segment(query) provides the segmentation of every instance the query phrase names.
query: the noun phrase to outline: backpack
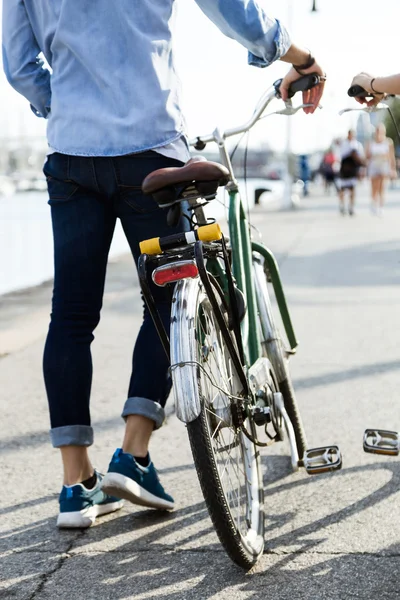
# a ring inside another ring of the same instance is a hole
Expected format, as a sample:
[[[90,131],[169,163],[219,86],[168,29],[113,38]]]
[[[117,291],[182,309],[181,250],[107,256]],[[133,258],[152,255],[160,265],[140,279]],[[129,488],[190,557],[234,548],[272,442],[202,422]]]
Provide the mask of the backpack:
[[[357,152],[354,149],[350,154],[341,160],[340,173],[340,177],[344,179],[357,178],[359,173],[360,168],[364,162],[360,158]]]

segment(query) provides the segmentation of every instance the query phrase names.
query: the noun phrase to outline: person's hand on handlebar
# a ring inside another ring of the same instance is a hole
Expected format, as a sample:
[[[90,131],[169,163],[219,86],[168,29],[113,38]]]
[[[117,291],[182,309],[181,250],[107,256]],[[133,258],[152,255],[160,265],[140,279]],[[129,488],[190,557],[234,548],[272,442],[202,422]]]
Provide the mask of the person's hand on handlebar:
[[[384,98],[386,94],[392,95],[396,95],[400,94],[400,74],[396,74],[384,77],[380,76],[376,77],[366,72],[361,72],[353,78],[351,86],[359,85],[367,92],[374,96],[368,100],[364,97],[355,96],[355,99],[362,104],[367,104],[367,106],[375,106]]]
[[[356,101],[361,104],[365,104],[370,107],[375,106],[384,98],[385,92],[379,93],[374,86],[373,90],[370,84],[376,82],[374,76],[370,74],[365,72],[361,72],[353,78],[351,86],[359,85],[361,87],[367,92],[373,96],[372,98],[368,99],[364,97],[354,96]]]
[[[288,62],[292,63],[292,67],[283,79],[279,90],[282,98],[285,102],[288,98],[288,91],[291,84],[305,75],[316,73],[321,76],[321,83],[309,90],[303,91],[303,103],[312,105],[303,109],[306,114],[314,113],[318,106],[321,98],[323,94],[326,76],[325,72],[308,50],[304,50],[292,44],[288,51],[280,60],[284,62]]]

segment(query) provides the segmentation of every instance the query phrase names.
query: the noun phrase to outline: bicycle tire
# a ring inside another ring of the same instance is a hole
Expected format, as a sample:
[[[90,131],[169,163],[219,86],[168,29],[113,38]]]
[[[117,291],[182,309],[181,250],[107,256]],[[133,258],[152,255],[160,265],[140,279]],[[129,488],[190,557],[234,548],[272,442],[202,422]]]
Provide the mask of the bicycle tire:
[[[198,395],[201,406],[200,414],[186,425],[195,466],[207,508],[217,534],[228,555],[237,565],[248,571],[257,561],[264,549],[264,530],[263,485],[257,448],[244,434],[241,428],[235,425],[234,413],[236,404],[232,397],[240,394],[241,385],[208,298],[200,280],[184,280],[176,285],[175,312],[182,316],[178,319],[171,318],[171,339],[176,340],[171,346],[171,370],[176,398],[185,397],[188,389]],[[255,425],[247,417],[245,427],[254,434]],[[173,377],[177,372],[173,365],[178,365],[179,377]],[[183,389],[182,383],[189,380],[187,389]],[[186,371],[182,378],[182,369]]]
[[[269,297],[267,276],[264,271],[263,263],[253,259],[253,265],[256,295],[257,304],[259,313],[260,330],[263,355],[268,358],[273,366],[276,376],[278,382],[279,390],[282,394],[286,410],[294,429],[298,453],[301,462],[307,447],[307,442],[304,428],[300,412],[296,398],[291,378],[290,372],[281,337],[273,319],[272,309]]]

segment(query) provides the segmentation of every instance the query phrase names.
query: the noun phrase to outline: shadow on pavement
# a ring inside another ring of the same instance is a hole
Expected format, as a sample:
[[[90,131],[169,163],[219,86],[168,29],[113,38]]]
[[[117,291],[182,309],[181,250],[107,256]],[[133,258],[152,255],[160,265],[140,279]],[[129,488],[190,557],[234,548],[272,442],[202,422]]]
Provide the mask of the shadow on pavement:
[[[347,369],[341,369],[332,373],[296,379],[295,386],[297,390],[329,385],[343,382],[358,378],[370,377],[383,374],[392,371],[396,371],[400,372],[400,360],[395,360],[386,362],[368,364],[358,367],[354,367]]]
[[[24,434],[12,436],[0,440],[0,456],[3,456],[14,451],[19,448],[27,449],[30,448],[36,448],[45,445],[49,445],[50,441],[49,430],[45,431],[35,431]],[[121,424],[121,417],[112,417],[114,418],[104,419],[95,423],[96,428],[99,432],[110,430]]]
[[[387,286],[400,284],[399,268],[400,256],[400,240],[366,244],[325,251],[321,253],[315,252],[311,255],[300,256],[296,255],[290,255],[290,265],[285,267],[290,269],[290,276],[286,272],[286,276],[290,281],[290,286],[314,286],[318,280],[318,287],[331,286],[348,287],[361,286]],[[342,265],[341,270],[337,267]]]
[[[370,377],[396,370],[400,372],[400,360],[394,360],[380,363],[373,363],[351,368],[316,376],[308,376],[304,378],[296,378],[295,385],[296,390],[305,389],[339,383],[358,378]],[[48,431],[37,431],[1,439],[0,442],[0,456],[4,456],[22,447],[23,449],[36,448],[49,443],[49,435]],[[122,423],[120,416],[107,419],[99,420],[93,424],[98,432],[111,430]],[[173,413],[174,409],[171,401],[167,416]],[[176,467],[177,470],[182,467]]]
[[[0,546],[3,556],[0,560],[0,573],[6,573],[10,584],[0,597],[9,598],[19,595],[19,584],[13,584],[12,579],[20,577],[37,577],[49,539],[54,548],[46,563],[47,573],[34,594],[28,597],[39,600],[95,598],[112,600],[132,598],[139,600],[158,597],[165,599],[262,598],[329,600],[357,597],[369,600],[379,594],[380,598],[395,600],[398,589],[399,544],[371,553],[330,553],[319,548],[329,534],[329,528],[382,502],[398,491],[400,479],[400,464],[389,461],[346,469],[334,475],[324,475],[320,479],[370,473],[383,469],[390,473],[390,479],[374,492],[327,515],[279,535],[279,528],[293,521],[293,515],[282,506],[275,506],[277,495],[294,490],[300,495],[309,493],[308,487],[316,478],[305,478],[278,483],[288,468],[286,457],[272,456],[270,460],[273,486],[266,490],[267,505],[280,509],[280,514],[269,519],[267,513],[266,553],[252,573],[246,574],[232,564],[217,540],[203,502],[197,503],[168,514],[152,511],[140,511],[111,518],[84,532],[57,532],[53,517],[0,533]],[[276,537],[269,537],[273,530]]]
[[[4,456],[15,451],[16,449],[23,448],[21,449],[37,448],[43,445],[49,446],[50,440],[49,431],[39,431],[29,432],[24,434],[7,437],[0,440],[0,457]],[[109,431],[114,429],[119,426],[122,426],[122,420],[120,416],[103,419],[97,419],[93,424],[97,433]],[[164,423],[166,423],[170,415],[174,413],[174,408],[172,402],[166,409],[167,415]]]

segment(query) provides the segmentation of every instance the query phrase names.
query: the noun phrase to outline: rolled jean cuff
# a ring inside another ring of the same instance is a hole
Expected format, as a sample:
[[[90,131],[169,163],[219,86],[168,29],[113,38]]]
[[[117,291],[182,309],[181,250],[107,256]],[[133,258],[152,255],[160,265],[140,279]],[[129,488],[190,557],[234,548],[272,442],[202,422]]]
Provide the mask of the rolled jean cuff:
[[[54,428],[50,429],[50,434],[52,445],[57,448],[59,447],[72,445],[81,446],[89,446],[93,444],[93,429],[91,426],[83,425],[70,425],[66,426]]]
[[[123,411],[121,416],[125,419],[130,415],[140,415],[148,418],[154,421],[156,430],[161,427],[165,417],[165,412],[162,406],[158,403],[152,400],[140,397],[131,397],[126,400]]]

